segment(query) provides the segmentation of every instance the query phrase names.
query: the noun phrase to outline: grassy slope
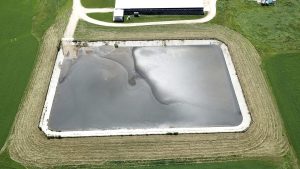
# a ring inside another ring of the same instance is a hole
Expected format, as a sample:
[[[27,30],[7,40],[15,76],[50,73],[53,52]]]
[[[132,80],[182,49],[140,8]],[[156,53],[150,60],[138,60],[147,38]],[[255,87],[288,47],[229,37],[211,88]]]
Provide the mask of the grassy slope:
[[[300,1],[296,0],[291,0],[279,1],[275,6],[265,7],[261,7],[250,1],[239,1],[223,0],[218,2],[218,14],[213,22],[226,26],[239,32],[249,39],[256,48],[262,57],[265,65],[264,68],[269,78],[277,101],[279,109],[287,130],[289,138],[297,154],[298,159],[300,159],[300,98],[299,89],[300,61],[299,57],[300,49],[299,50],[300,42]],[[298,56],[294,55],[287,54],[290,53],[298,53]],[[268,59],[274,57],[274,59]]]
[[[8,1],[0,1],[0,9],[1,13],[0,18],[1,22],[0,41],[0,100],[0,147],[3,146],[8,135],[26,87],[33,69],[39,46],[39,43],[44,33],[55,19],[56,11],[62,4],[63,6],[65,0],[53,0],[49,1],[29,0],[24,1],[14,0],[10,0]],[[17,169],[19,165],[10,159],[8,154],[6,151],[0,155],[0,168],[7,168],[10,166]]]
[[[264,64],[264,68],[270,81],[271,86],[277,100],[279,108],[285,123],[285,125],[288,131],[288,135],[290,140],[293,145],[299,160],[300,156],[300,65],[300,53],[293,53],[289,54],[287,53],[285,54],[279,54],[266,60]]]

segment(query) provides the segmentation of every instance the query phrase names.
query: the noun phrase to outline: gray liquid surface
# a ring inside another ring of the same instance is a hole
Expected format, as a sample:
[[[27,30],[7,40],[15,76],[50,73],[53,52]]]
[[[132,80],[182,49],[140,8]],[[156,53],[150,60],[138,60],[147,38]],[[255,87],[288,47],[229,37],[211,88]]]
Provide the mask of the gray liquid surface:
[[[142,47],[132,48],[128,47],[116,48],[106,46],[80,49],[79,56],[76,60],[65,57],[49,120],[49,129],[56,131],[70,131],[116,129],[122,128],[135,129],[150,128],[189,127],[236,126],[242,122],[242,117],[232,85],[221,49],[217,46],[212,45],[206,46],[158,47]]]

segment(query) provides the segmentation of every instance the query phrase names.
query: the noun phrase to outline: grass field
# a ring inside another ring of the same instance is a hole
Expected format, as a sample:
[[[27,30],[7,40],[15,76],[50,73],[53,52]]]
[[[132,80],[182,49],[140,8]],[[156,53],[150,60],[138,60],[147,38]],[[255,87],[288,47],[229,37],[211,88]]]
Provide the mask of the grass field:
[[[115,4],[115,0],[82,0],[81,2],[84,7],[89,8],[114,8]]]
[[[217,17],[211,22],[226,26],[240,33],[250,40],[255,47],[263,58],[270,57],[277,53],[288,52],[294,52],[299,51],[300,41],[300,30],[299,32],[300,24],[300,0],[292,0],[278,1],[275,6],[261,6],[252,1],[244,0],[237,1],[227,0],[219,0],[217,3]]]
[[[10,158],[10,157],[7,151],[4,151],[4,152],[0,154],[0,168],[3,169],[25,169],[25,167],[20,164],[16,162],[11,159]]]
[[[0,123],[0,147],[2,147],[7,137],[9,132],[22,97],[33,67],[38,47],[38,40],[32,35],[31,30],[32,24],[31,20],[34,15],[34,2],[29,1],[25,3],[17,3],[20,1],[14,0],[9,1],[0,1],[0,9],[1,13],[0,18],[1,22],[0,43],[1,48],[0,53],[0,116],[1,114]]]
[[[65,0],[40,1],[36,0],[25,1],[11,0],[9,1],[0,1],[0,9],[1,13],[0,18],[1,22],[0,43],[0,117],[0,147],[2,148],[7,138],[12,125],[20,103],[21,101],[35,63],[40,42],[44,33],[53,22],[58,8],[65,3]],[[18,168],[21,166],[10,159],[7,151],[0,154],[0,168]]]
[[[48,28],[54,20],[56,14],[55,11],[62,5],[64,0],[41,1],[35,0],[19,2],[18,0],[11,0],[9,1],[0,1],[0,8],[1,13],[0,18],[1,22],[0,43],[0,87],[0,116],[6,118],[0,118],[0,147],[2,147],[7,137],[14,119],[32,71],[37,55],[39,44],[43,34]]]
[[[265,60],[264,65],[264,69],[266,70],[268,78],[269,78],[272,89],[276,97],[278,105],[287,129],[290,141],[293,145],[299,160],[300,158],[300,65],[300,53],[282,53],[284,54],[279,54]]]
[[[277,100],[281,115],[288,133],[288,136],[296,152],[298,159],[298,163],[300,160],[300,86],[300,65],[300,30],[300,1],[294,0],[278,1],[275,6],[265,7],[261,7],[250,1],[218,1],[218,12],[217,16],[212,22],[226,26],[239,32],[249,39],[256,48],[263,59],[263,68],[266,72],[270,81],[270,84]]]

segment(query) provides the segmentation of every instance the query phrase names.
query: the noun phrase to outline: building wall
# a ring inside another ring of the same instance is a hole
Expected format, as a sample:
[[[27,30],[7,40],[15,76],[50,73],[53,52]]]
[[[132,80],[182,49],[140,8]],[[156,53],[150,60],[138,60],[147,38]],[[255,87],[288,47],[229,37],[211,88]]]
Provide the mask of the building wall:
[[[203,15],[204,13],[204,12],[203,8],[142,8],[138,9],[124,9],[124,14],[127,15],[133,15],[135,11],[136,12],[139,12],[139,14],[146,15]]]

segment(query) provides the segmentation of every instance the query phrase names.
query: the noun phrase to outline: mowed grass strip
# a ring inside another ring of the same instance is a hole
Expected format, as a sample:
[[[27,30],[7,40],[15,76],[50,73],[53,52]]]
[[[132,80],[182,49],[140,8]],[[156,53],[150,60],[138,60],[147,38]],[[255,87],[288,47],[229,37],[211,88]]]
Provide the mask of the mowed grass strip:
[[[300,159],[300,53],[287,53],[285,54],[280,54],[265,60],[264,69],[265,69],[274,93],[283,119],[288,132],[288,136],[290,141],[293,145],[297,155],[298,159]]]
[[[114,8],[115,4],[115,0],[81,0],[82,5],[87,8]]]
[[[254,160],[243,160],[241,161],[217,162],[213,163],[205,163],[183,164],[172,163],[168,164],[151,164],[143,166],[136,167],[133,163],[130,167],[130,165],[125,165],[125,166],[120,164],[99,166],[65,166],[58,167],[55,169],[59,169],[86,168],[97,168],[116,169],[120,169],[118,168],[127,169],[277,169],[282,168],[285,166],[279,164],[279,163],[274,161]]]

